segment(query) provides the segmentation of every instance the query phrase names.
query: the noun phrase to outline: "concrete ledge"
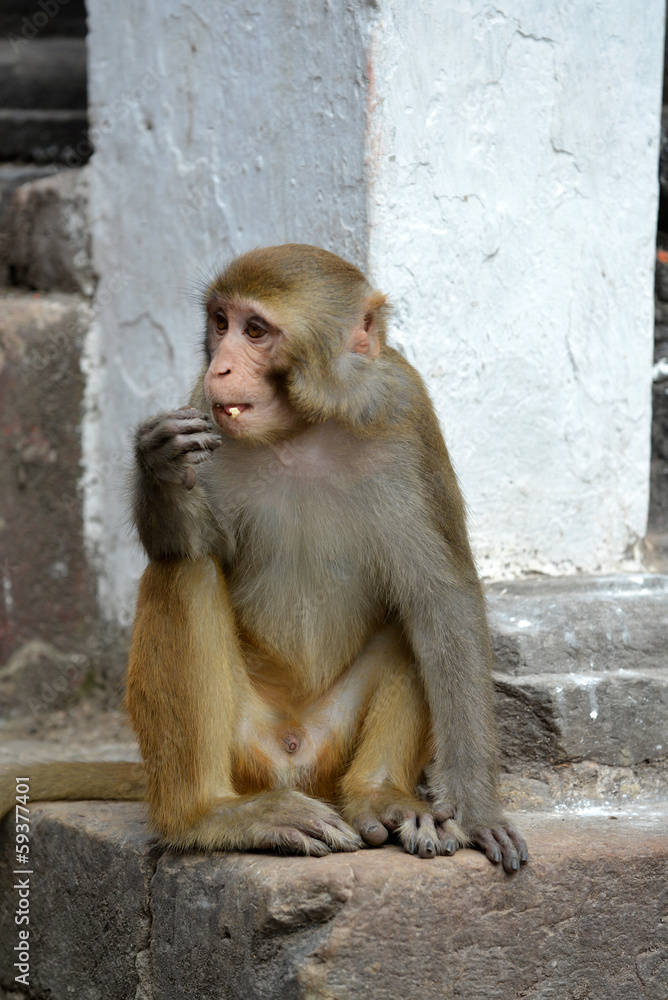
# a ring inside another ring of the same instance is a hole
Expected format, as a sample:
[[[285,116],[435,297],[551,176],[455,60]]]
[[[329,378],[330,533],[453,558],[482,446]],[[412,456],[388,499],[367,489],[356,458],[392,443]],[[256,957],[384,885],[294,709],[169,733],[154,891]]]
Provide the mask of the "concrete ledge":
[[[584,1000],[664,1000],[668,994],[668,808],[593,814],[527,814],[516,818],[529,838],[532,859],[516,877],[507,877],[473,850],[430,862],[408,857],[393,847],[316,860],[244,854],[175,856],[157,851],[146,832],[141,805],[96,803],[34,805],[31,810],[31,985],[22,997],[93,1000],[217,1000],[391,998],[490,1000]],[[11,991],[16,899],[13,887],[13,822],[6,820],[2,830],[0,878],[0,983]]]

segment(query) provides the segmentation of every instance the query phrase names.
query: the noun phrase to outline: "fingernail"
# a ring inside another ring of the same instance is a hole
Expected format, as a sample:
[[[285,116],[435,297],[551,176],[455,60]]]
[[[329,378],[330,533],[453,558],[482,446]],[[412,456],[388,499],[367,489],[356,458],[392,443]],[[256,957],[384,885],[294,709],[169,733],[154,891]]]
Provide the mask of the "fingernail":
[[[517,858],[513,858],[511,862],[511,867],[513,871],[517,871],[519,868],[519,861]]]

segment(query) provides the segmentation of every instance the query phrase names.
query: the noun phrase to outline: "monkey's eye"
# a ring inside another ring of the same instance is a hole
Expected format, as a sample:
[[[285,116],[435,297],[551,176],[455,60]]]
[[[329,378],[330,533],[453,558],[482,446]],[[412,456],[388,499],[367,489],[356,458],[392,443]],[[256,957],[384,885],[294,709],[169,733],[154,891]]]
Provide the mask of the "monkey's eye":
[[[248,336],[252,339],[258,339],[267,333],[266,329],[255,321],[251,320],[248,324],[246,328],[246,332]]]
[[[228,328],[228,320],[226,316],[221,313],[217,313],[214,318],[216,329],[219,332],[226,332]]]

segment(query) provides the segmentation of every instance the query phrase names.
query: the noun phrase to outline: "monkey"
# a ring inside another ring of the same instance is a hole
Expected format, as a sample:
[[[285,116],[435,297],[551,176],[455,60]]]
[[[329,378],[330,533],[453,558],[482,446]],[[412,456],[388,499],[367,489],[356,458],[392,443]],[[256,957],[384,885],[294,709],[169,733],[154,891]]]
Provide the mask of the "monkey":
[[[388,301],[354,265],[317,246],[290,244],[252,250],[233,259],[208,286],[204,297],[204,362],[187,405],[145,420],[136,431],[132,497],[134,523],[149,560],[139,587],[126,684],[126,707],[141,749],[143,764],[50,764],[32,769],[31,797],[146,799],[151,826],[164,844],[179,850],[272,850],[316,856],[395,842],[425,860],[472,845],[512,873],[529,858],[525,839],[503,816],[497,792],[498,748],[492,702],[491,653],[484,597],[468,540],[464,504],[432,403],[420,375],[387,340]],[[416,791],[426,777],[428,796]]]

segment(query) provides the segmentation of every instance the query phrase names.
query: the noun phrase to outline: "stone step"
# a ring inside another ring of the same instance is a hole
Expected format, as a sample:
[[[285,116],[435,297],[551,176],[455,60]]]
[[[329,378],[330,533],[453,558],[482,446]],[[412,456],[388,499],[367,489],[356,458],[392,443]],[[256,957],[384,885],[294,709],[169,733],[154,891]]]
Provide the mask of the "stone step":
[[[508,760],[558,762],[586,759],[613,766],[628,766],[648,761],[665,759],[668,754],[668,581],[667,575],[630,574],[617,576],[530,580],[491,585],[488,600],[495,652],[495,680],[503,749]]]
[[[88,139],[87,126],[87,112],[77,110],[20,109],[0,109],[0,160],[31,160],[41,164],[57,162],[72,167],[85,165],[92,152],[92,147]]]
[[[54,173],[53,165],[48,166],[33,164],[10,164],[0,164],[0,285],[4,286],[12,283],[10,268],[10,259],[13,242],[11,217],[13,196],[17,188],[34,180],[50,176]]]
[[[20,51],[28,41],[32,41],[37,37],[41,38],[54,34],[65,36],[84,36],[86,32],[86,13],[84,0],[37,0],[3,0],[0,10],[0,34],[8,36],[10,42]]]
[[[507,876],[477,852],[467,849],[450,858],[421,861],[391,847],[317,859],[240,853],[178,856],[160,851],[147,834],[141,804],[61,803],[31,806],[30,875],[16,875],[14,820],[4,820],[0,846],[0,982],[9,996],[16,987],[18,879],[30,879],[30,986],[19,993],[22,998],[141,1000],[284,1000],[288,997],[328,1000],[409,998],[483,1000],[665,1000],[668,995],[668,814],[666,807],[622,812],[540,813],[514,817],[529,839],[530,863],[514,876]]]
[[[91,245],[88,221],[88,190],[87,171],[82,168],[55,172],[15,187],[8,205],[0,218],[0,259],[12,284],[42,291],[58,291],[91,295],[95,285],[91,256]]]
[[[28,45],[18,46],[10,40],[0,39],[0,105],[2,108],[87,110],[86,43],[85,38],[36,37]]]

